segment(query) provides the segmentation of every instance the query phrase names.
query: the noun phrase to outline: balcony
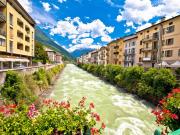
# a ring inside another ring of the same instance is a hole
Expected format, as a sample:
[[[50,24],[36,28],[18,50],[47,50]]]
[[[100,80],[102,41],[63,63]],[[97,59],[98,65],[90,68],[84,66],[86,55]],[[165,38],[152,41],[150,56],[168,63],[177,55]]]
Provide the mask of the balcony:
[[[147,37],[143,39],[142,38],[142,42],[148,42],[157,41],[159,39],[158,36],[150,36],[152,37]]]
[[[149,47],[150,48],[143,48],[142,51],[151,51],[153,49]]]
[[[0,12],[0,22],[5,22],[6,20],[6,18],[3,12]]]
[[[6,32],[2,30],[0,30],[0,36],[4,36],[2,37],[6,38]]]
[[[0,7],[2,7],[6,6],[6,0],[0,0]]]

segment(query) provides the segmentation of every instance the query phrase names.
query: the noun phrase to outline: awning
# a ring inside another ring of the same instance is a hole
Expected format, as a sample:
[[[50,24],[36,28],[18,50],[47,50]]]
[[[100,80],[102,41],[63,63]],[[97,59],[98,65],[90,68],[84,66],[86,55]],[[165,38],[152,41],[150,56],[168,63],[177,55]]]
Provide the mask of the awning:
[[[162,63],[157,64],[158,67],[169,67],[169,64],[165,61],[160,62]]]
[[[19,59],[11,58],[0,58],[0,62],[31,62],[27,59],[21,59],[17,58]]]
[[[173,68],[180,67],[180,61],[176,61],[176,62],[170,65],[170,67],[175,67]]]

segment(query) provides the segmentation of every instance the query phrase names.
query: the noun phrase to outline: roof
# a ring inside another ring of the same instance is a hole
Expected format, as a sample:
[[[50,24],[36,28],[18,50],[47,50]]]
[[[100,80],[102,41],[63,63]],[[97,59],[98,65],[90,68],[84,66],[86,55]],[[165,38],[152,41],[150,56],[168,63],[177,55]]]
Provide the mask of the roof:
[[[137,36],[135,33],[134,35],[130,35],[123,38],[124,40],[125,41],[130,40],[138,37]]]
[[[12,6],[18,11],[19,11],[19,12],[32,26],[36,25],[36,23],[33,18],[28,14],[30,13],[27,13],[27,12],[18,1],[19,0],[6,0],[10,3],[11,3]]]
[[[176,18],[180,17],[180,14],[178,15],[168,19],[162,20],[159,22],[151,25],[151,26],[141,30],[136,33],[138,33],[142,31],[146,30],[150,28],[158,25],[162,23],[166,22],[170,20],[172,20]]]

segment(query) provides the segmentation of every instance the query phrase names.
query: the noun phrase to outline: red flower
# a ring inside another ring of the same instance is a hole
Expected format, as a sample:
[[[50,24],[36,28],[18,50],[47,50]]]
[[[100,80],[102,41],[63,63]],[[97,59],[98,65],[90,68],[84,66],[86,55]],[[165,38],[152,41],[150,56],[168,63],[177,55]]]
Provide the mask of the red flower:
[[[99,122],[100,120],[100,115],[99,115],[96,113],[92,113],[92,118],[93,116],[96,120],[97,121]]]
[[[90,109],[91,109],[95,108],[94,103],[90,103]]]
[[[100,132],[99,131],[97,128],[96,128],[91,128],[91,134],[94,135]]]
[[[175,93],[180,93],[180,88],[176,88],[178,89],[173,89],[172,92]]]
[[[160,104],[164,104],[166,102],[165,99],[163,99],[159,101]]]
[[[180,118],[175,114],[171,114],[171,118],[174,119],[178,120]]]
[[[106,125],[103,123],[102,122],[101,128],[104,129],[106,128]]]

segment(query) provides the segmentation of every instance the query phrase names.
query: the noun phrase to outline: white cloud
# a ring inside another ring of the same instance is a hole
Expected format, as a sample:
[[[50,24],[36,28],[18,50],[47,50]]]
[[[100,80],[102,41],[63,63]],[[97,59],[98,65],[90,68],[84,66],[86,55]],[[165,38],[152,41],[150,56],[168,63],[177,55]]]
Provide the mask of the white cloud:
[[[81,39],[81,43],[84,44],[85,44],[89,45],[93,43],[95,41],[91,38],[84,38],[86,39]]]
[[[57,1],[61,3],[66,2],[66,0],[59,0]]]
[[[98,45],[95,45],[91,44],[93,45],[81,44],[77,44],[67,49],[67,51],[69,51],[71,53],[75,51],[75,50],[82,49],[98,49],[102,46]]]
[[[90,33],[84,33],[82,34],[81,34],[77,37],[80,38],[85,38],[90,36]]]
[[[77,38],[77,35],[70,35],[69,34],[68,39],[73,39]]]
[[[153,18],[157,16],[169,16],[176,15],[180,10],[180,1],[178,0],[160,0],[160,2],[155,7],[152,3],[151,0],[135,0],[137,1],[131,0],[126,0],[124,5],[123,10],[121,10],[119,15],[117,17],[117,21],[125,20],[125,21],[129,22],[133,22],[133,23],[141,25],[142,23],[146,23]]]
[[[51,10],[50,4],[46,2],[41,2],[45,11],[48,12]]]
[[[51,29],[51,35],[58,34],[59,34],[64,37],[66,36],[73,35],[78,35],[78,38],[87,37],[97,38],[98,37],[106,36],[114,31],[114,27],[109,27],[105,26],[105,24],[101,21],[99,19],[95,20],[90,23],[83,23],[80,19],[79,17],[72,19],[70,17],[66,17],[64,21],[62,20],[58,21],[58,22],[55,27]]]
[[[125,33],[129,33],[130,31],[130,29],[126,29]]]
[[[58,10],[60,9],[57,5],[53,4],[53,7]]]
[[[102,38],[101,36],[101,41],[104,42],[111,42],[112,40],[113,39],[109,36],[103,36]]]
[[[59,35],[63,37],[67,37],[72,40],[72,47],[70,47],[69,51],[73,51],[77,48],[84,48],[82,47],[88,48],[86,47],[90,48],[91,46],[96,47],[97,45],[98,44],[94,45],[93,46],[95,39],[100,37],[103,42],[108,42],[112,40],[110,36],[110,34],[114,32],[114,27],[108,26],[105,25],[101,20],[97,19],[89,23],[85,23],[81,21],[79,17],[71,18],[72,17],[68,17],[63,20],[58,21],[56,25],[52,28],[49,30],[51,31],[50,34],[53,35]]]
[[[118,21],[116,22],[119,22],[123,20],[123,19],[122,15],[118,15],[116,20]]]
[[[32,13],[33,9],[32,11],[32,1],[30,0],[18,0],[19,2],[24,8],[28,13]]]
[[[133,27],[131,28],[136,29],[136,27],[135,27],[133,22],[131,21],[127,22],[126,21],[126,26],[129,27]]]
[[[150,23],[145,23],[147,24],[140,25],[137,29],[136,31],[140,31],[149,27],[153,24]]]
[[[105,0],[106,3],[113,7],[122,7],[120,5],[116,4],[111,0]]]

